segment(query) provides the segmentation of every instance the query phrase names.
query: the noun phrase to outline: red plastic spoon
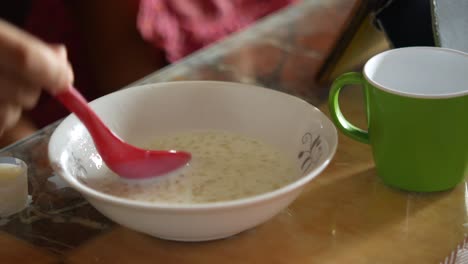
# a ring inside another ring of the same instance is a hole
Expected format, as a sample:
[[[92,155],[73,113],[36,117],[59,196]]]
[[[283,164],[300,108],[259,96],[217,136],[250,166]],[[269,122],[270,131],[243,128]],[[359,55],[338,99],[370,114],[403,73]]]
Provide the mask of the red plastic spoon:
[[[55,95],[55,98],[63,104],[67,109],[75,114],[83,123],[89,132],[93,140],[97,150],[108,167],[114,172],[123,178],[132,179],[145,179],[163,175],[182,167],[188,163],[191,158],[191,154],[187,152],[171,150],[167,151],[159,151],[140,149],[125,142],[121,139],[109,129],[89,106],[86,100],[74,87],[70,86],[69,88]]]

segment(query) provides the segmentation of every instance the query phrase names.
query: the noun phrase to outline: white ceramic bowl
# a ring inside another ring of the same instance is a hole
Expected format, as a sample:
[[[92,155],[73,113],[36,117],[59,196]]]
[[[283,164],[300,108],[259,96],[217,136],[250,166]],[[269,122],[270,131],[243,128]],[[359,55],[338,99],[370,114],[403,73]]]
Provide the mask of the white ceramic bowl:
[[[87,131],[74,115],[67,117],[54,132],[49,143],[49,156],[55,171],[67,182],[78,191],[100,212],[119,224],[144,233],[165,239],[187,241],[200,241],[224,238],[254,227],[268,220],[285,208],[299,195],[304,186],[320,173],[328,164],[334,155],[337,145],[337,131],[329,119],[315,107],[295,97],[269,89],[244,84],[208,81],[190,81],[153,84],[126,89],[105,96],[90,103],[91,106],[112,130],[127,141],[138,146],[143,146],[159,135],[166,135],[171,133],[203,129],[224,130],[240,133],[269,143],[293,158],[304,174],[296,181],[275,191],[243,199],[222,202],[199,204],[180,204],[154,203],[124,199],[102,193],[88,187],[80,180],[84,177],[92,177],[109,171],[96,151]]]

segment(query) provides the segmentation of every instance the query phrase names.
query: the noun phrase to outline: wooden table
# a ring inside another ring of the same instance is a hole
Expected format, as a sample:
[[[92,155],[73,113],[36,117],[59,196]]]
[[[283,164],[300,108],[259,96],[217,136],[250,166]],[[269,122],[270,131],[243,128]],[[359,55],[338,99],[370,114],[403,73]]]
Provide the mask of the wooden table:
[[[57,124],[52,124],[30,137],[0,151],[1,156],[14,156],[24,160],[29,166],[29,179],[32,204],[23,211],[6,219],[0,219],[0,263],[236,263],[437,263],[443,260],[467,232],[466,182],[450,191],[430,194],[417,194],[402,192],[384,186],[376,175],[369,146],[358,143],[340,134],[338,151],[332,163],[322,174],[310,183],[300,197],[287,209],[263,225],[230,238],[211,242],[197,243],[169,242],[138,233],[115,224],[100,214],[77,193],[52,172],[47,159],[47,146],[49,138]],[[264,20],[247,30],[193,55],[178,63],[151,75],[134,84],[182,80],[209,79],[252,83],[289,93],[303,98],[327,113],[327,87],[315,84],[315,75],[362,2],[358,0],[311,0],[302,2]],[[365,123],[361,90],[356,87],[345,91],[341,97],[344,110],[349,119],[363,127]]]

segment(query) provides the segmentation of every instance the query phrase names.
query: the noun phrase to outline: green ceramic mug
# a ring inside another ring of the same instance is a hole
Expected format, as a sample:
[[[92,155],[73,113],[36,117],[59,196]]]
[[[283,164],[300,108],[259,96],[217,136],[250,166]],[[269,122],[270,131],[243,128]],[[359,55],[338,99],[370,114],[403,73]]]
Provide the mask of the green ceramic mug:
[[[346,73],[336,79],[332,86],[329,97],[329,105],[333,122],[345,134],[354,139],[371,145],[378,175],[386,184],[404,190],[420,192],[442,191],[455,187],[468,173],[468,54],[448,49],[432,47],[411,47],[386,51],[373,57],[365,64],[363,73]],[[368,125],[368,131],[355,127],[346,120],[339,107],[339,92],[345,85],[361,84],[364,88]]]

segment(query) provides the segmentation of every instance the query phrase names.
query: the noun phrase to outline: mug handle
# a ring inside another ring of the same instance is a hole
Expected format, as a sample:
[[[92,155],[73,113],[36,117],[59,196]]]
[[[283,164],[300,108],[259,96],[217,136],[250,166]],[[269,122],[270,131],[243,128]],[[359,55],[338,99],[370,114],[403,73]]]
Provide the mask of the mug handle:
[[[347,85],[351,85],[358,84],[364,86],[365,82],[362,74],[355,72],[349,72],[351,73],[346,73],[338,77],[332,84],[328,100],[331,117],[336,126],[340,129],[343,133],[351,138],[363,143],[370,144],[368,132],[357,127],[348,122],[343,115],[340,109],[339,102],[339,95],[342,88]]]

